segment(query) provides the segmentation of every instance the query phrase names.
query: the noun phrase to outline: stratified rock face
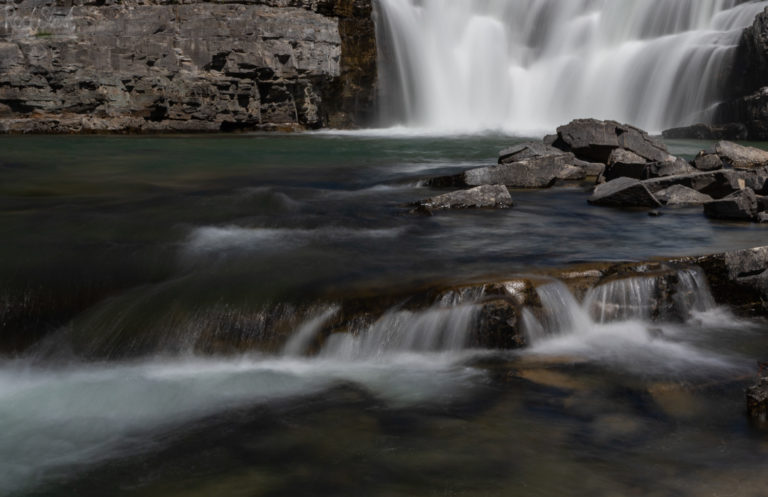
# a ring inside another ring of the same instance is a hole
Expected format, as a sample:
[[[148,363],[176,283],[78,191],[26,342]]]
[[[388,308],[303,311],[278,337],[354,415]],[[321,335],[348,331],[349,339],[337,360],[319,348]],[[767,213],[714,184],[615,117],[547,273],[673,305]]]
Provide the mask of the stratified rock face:
[[[354,127],[364,123],[372,110],[375,97],[375,40],[370,0],[237,0],[225,3],[193,0],[179,4],[158,0],[83,3],[71,7],[57,6],[53,0],[26,0],[4,7],[4,23],[0,23],[0,132],[173,131],[207,131],[243,129]]]

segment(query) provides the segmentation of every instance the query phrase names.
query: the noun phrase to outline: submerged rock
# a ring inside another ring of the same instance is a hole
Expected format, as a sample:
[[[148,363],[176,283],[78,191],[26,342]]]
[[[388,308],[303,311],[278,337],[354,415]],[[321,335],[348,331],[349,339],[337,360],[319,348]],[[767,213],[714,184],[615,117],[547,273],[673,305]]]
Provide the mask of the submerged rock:
[[[750,169],[764,166],[768,166],[768,152],[754,147],[745,147],[729,141],[721,141],[716,144],[715,149],[716,154],[722,159],[723,163],[733,168]]]
[[[646,132],[634,127],[613,121],[601,121],[593,119],[579,119],[557,129],[558,137],[555,146],[573,152],[579,159],[607,164],[613,151],[617,149],[623,149],[652,162],[663,162],[671,160],[672,156],[668,153],[665,145],[660,141],[649,136]]]
[[[636,179],[624,177],[620,177],[612,181],[597,186],[592,195],[588,200],[590,204],[603,206],[626,207],[658,207],[662,204],[647,187],[640,181]]]
[[[507,188],[503,185],[485,185],[465,190],[455,191],[437,196],[415,203],[417,213],[429,213],[434,210],[459,209],[500,208],[505,208],[512,207],[514,203]]]

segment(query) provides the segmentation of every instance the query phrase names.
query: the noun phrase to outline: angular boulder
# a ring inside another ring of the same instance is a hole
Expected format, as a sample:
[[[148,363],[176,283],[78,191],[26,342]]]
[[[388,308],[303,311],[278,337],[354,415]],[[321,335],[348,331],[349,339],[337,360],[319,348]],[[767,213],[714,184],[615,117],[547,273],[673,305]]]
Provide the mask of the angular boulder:
[[[622,177],[597,186],[588,201],[592,205],[623,207],[650,207],[652,208],[662,206],[659,201],[643,182],[632,178]]]
[[[484,185],[466,190],[455,191],[437,196],[415,203],[416,211],[428,213],[435,210],[458,209],[503,208],[507,208],[515,206],[507,188],[502,185]]]
[[[754,168],[768,166],[768,152],[754,147],[745,147],[729,141],[720,141],[715,146],[715,152],[727,166],[742,169],[752,169]]]
[[[527,159],[555,155],[562,155],[568,153],[553,146],[540,142],[531,141],[517,144],[503,150],[499,154],[498,164],[505,164],[512,163]],[[568,154],[574,159],[573,154]]]
[[[718,200],[713,201],[704,205],[704,213],[707,217],[715,219],[750,221],[756,220],[759,209],[758,199],[753,190],[749,188],[745,189]]]
[[[583,169],[572,165],[572,154],[561,154],[530,158],[511,163],[472,169],[453,176],[433,178],[426,182],[431,186],[467,186],[471,187],[485,185],[503,185],[516,188],[547,188],[553,186],[558,179],[583,179],[585,174]]]
[[[666,189],[658,191],[654,194],[657,199],[669,207],[680,207],[705,204],[713,201],[712,197],[682,185],[674,185]]]
[[[639,156],[649,161],[658,162],[664,162],[670,160],[670,155],[662,142],[649,136],[646,132],[634,127],[613,121],[601,121],[593,119],[578,119],[557,129],[558,138],[554,145],[574,153],[580,159],[608,164],[612,152],[616,149],[622,148]]]
[[[722,169],[724,164],[720,156],[715,153],[701,151],[692,162],[693,166],[700,171],[710,171]]]

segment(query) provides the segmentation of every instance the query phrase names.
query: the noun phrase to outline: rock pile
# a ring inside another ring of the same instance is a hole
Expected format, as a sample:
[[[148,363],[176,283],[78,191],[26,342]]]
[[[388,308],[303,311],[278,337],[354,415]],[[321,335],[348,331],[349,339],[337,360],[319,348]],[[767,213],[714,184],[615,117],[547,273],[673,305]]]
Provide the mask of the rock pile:
[[[548,188],[560,181],[583,180],[588,177],[596,177],[596,185],[587,202],[599,206],[644,208],[704,206],[704,215],[716,219],[761,222],[768,221],[768,151],[720,140],[711,150],[702,151],[690,162],[670,154],[663,142],[640,129],[612,121],[580,119],[558,128],[556,134],[545,137],[542,142],[525,142],[501,151],[496,165],[471,169],[456,175],[431,178],[426,181],[429,186],[474,188],[461,195],[480,194],[483,190],[473,190],[478,187],[496,185],[511,188]],[[461,202],[442,208],[469,207],[509,207],[478,198],[468,202]],[[425,205],[436,201],[430,198],[418,204]]]

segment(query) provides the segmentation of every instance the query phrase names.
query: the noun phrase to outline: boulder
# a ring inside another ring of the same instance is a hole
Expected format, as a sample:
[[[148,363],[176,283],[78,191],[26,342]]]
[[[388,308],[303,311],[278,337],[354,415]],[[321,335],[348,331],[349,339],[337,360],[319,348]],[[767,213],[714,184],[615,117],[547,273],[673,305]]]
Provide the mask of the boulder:
[[[574,159],[573,165],[579,167],[583,169],[587,177],[598,177],[603,173],[605,168],[605,164],[601,163],[584,161],[579,159]]]
[[[527,342],[524,331],[519,318],[520,313],[515,302],[510,298],[500,298],[486,302],[479,308],[475,322],[470,335],[468,346],[498,349],[517,349],[525,346]]]
[[[506,187],[502,185],[485,185],[465,190],[455,191],[437,196],[415,203],[417,212],[430,212],[434,210],[457,209],[498,208],[508,208],[514,205],[513,201]]]
[[[721,158],[724,164],[733,168],[750,169],[758,167],[768,166],[768,152],[754,147],[745,147],[729,141],[721,141],[716,144],[715,149],[716,154]]]
[[[724,167],[722,159],[715,153],[701,151],[692,162],[694,168],[700,171],[711,171],[721,169]]]
[[[625,177],[622,177],[597,186],[588,201],[591,204],[604,206],[627,207],[659,207],[661,204],[651,191],[639,180]]]
[[[432,178],[427,181],[428,186],[460,186],[501,185],[517,188],[547,188],[553,186],[558,179],[583,179],[585,174],[583,169],[572,165],[573,158],[572,154],[559,154],[526,159],[516,162],[472,169],[453,176]]]
[[[689,126],[674,128],[663,131],[662,136],[666,139],[685,139],[708,140],[748,140],[748,128],[742,123],[726,123],[721,125],[696,124]]]
[[[649,136],[646,132],[628,125],[623,125],[613,121],[601,121],[593,119],[579,119],[557,129],[558,139],[554,145],[559,148],[567,149],[575,154],[577,158],[588,161],[600,162],[607,164],[612,153],[615,149],[622,148],[639,156],[649,161],[662,162],[670,160],[670,155],[662,142]]]
[[[546,143],[532,141],[518,144],[503,150],[499,153],[498,164],[506,164],[516,162],[526,159],[555,155],[561,155],[567,153]]]
[[[707,217],[715,219],[750,221],[756,220],[759,209],[758,199],[753,190],[749,188],[745,188],[722,199],[713,201],[704,205],[704,212]]]
[[[757,423],[762,426],[768,424],[768,376],[761,376],[755,384],[748,388],[746,392],[747,410],[748,415],[752,421]],[[768,371],[763,372],[768,374]]]
[[[681,185],[692,189],[710,196],[715,199],[721,199],[752,184],[757,182],[756,176],[747,171],[722,170],[707,172],[698,172],[668,176],[650,179],[643,181],[644,185],[653,193],[666,189],[674,185]]]
[[[657,199],[669,207],[679,207],[695,205],[701,205],[713,201],[712,197],[687,187],[680,185],[674,185],[666,189],[658,191],[654,194]]]
[[[696,170],[684,160],[676,157],[671,156],[667,161],[659,162],[623,162],[619,161],[615,162],[609,162],[600,178],[603,181],[610,181],[619,177],[627,177],[644,180],[645,179],[691,173]],[[625,156],[626,159],[632,156]],[[631,154],[638,158],[635,154]]]

